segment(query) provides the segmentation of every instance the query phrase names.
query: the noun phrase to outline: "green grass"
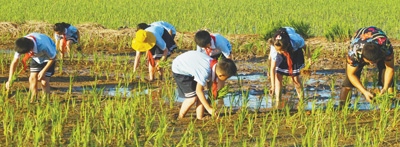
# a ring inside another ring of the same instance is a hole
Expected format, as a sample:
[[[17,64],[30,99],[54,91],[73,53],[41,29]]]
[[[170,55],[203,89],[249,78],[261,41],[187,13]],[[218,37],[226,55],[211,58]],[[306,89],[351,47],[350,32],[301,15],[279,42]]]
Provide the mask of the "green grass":
[[[399,38],[400,31],[397,21],[399,15],[398,11],[400,7],[398,0],[390,1],[364,1],[360,0],[350,1],[302,0],[284,0],[280,1],[266,0],[239,0],[235,1],[223,0],[218,1],[216,0],[209,1],[199,0],[167,0],[163,1],[155,0],[140,1],[124,0],[114,0],[110,1],[100,0],[91,1],[79,0],[51,1],[53,0],[32,1],[26,0],[10,0],[0,6],[0,21],[22,22],[34,20],[52,23],[61,22],[68,22],[73,24],[92,23],[102,24],[108,28],[116,29],[121,26],[135,27],[135,25],[141,22],[151,22],[161,20],[167,21],[173,24],[181,32],[194,32],[202,28],[207,28],[214,32],[219,32],[225,34],[265,34],[272,30],[278,25],[289,25],[294,22],[301,24],[309,25],[310,34],[317,36],[324,36],[327,31],[339,23],[341,27],[354,31],[361,27],[373,25],[382,28],[392,38]]]

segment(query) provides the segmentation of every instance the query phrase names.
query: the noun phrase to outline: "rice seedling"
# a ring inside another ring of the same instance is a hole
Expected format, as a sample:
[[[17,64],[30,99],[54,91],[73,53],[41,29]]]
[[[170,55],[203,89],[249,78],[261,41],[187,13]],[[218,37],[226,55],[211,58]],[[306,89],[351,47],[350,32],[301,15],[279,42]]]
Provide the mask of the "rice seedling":
[[[345,41],[345,40],[350,38],[351,36],[352,31],[349,29],[342,26],[338,24],[333,25],[327,32],[326,31],[324,36],[325,36],[327,40],[335,42]]]

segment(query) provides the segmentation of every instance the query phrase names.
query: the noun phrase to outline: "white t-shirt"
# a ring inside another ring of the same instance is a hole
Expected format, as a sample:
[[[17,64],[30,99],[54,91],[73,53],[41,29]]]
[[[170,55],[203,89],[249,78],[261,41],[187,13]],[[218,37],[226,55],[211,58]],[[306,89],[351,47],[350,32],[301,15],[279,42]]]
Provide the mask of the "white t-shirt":
[[[210,62],[212,58],[203,53],[196,51],[188,51],[178,56],[173,60],[172,65],[172,70],[174,73],[194,77],[194,80],[199,83],[203,86],[206,86],[208,80],[210,75],[211,75]]]

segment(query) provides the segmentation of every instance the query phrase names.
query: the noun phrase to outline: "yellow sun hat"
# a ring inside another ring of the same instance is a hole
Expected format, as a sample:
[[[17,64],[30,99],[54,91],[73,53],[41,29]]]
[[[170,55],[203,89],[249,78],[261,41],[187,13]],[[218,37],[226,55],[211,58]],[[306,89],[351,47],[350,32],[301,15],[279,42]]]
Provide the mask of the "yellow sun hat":
[[[156,43],[156,39],[153,33],[152,33],[141,29],[136,32],[136,36],[132,41],[132,47],[134,50],[142,52],[147,51],[154,47],[154,46]]]

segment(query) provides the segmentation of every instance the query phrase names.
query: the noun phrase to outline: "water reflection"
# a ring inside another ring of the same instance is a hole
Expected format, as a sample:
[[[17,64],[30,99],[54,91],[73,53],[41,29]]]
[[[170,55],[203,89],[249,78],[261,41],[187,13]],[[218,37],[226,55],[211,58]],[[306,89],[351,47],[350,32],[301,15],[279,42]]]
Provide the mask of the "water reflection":
[[[335,87],[331,88],[328,86],[322,87],[317,85],[328,85],[329,81],[313,79],[310,79],[304,82],[305,105],[304,109],[308,110],[317,109],[326,109],[330,105],[339,105],[339,100],[340,87]],[[245,107],[249,109],[264,109],[273,108],[274,104],[274,100],[267,94],[262,90],[251,89],[247,91],[236,91],[228,94],[223,98],[223,102],[226,107],[231,107],[236,109]],[[135,90],[131,87],[123,87],[119,88],[113,87],[107,87],[103,88],[97,88],[103,92],[103,94],[109,96],[115,96],[132,97],[144,95],[147,95],[152,92],[152,90],[146,89],[139,91],[140,90]],[[354,92],[353,96],[352,94],[350,105],[348,106],[350,109],[363,110],[373,110],[380,109],[376,106],[374,106],[367,102],[359,92]],[[241,75],[233,77],[228,80],[238,80],[238,79],[251,81],[255,81],[266,80],[266,76],[262,74],[253,74],[249,75]],[[296,103],[298,102],[295,89],[293,88],[285,92],[284,96],[289,96],[290,101]],[[175,102],[183,102],[184,98],[180,98],[176,95]],[[374,84],[371,82],[366,84],[366,88],[372,88]],[[75,88],[74,91],[81,91],[84,89],[79,89]],[[392,104],[393,108],[398,106],[398,104]],[[397,88],[400,88],[400,85],[397,85]]]

